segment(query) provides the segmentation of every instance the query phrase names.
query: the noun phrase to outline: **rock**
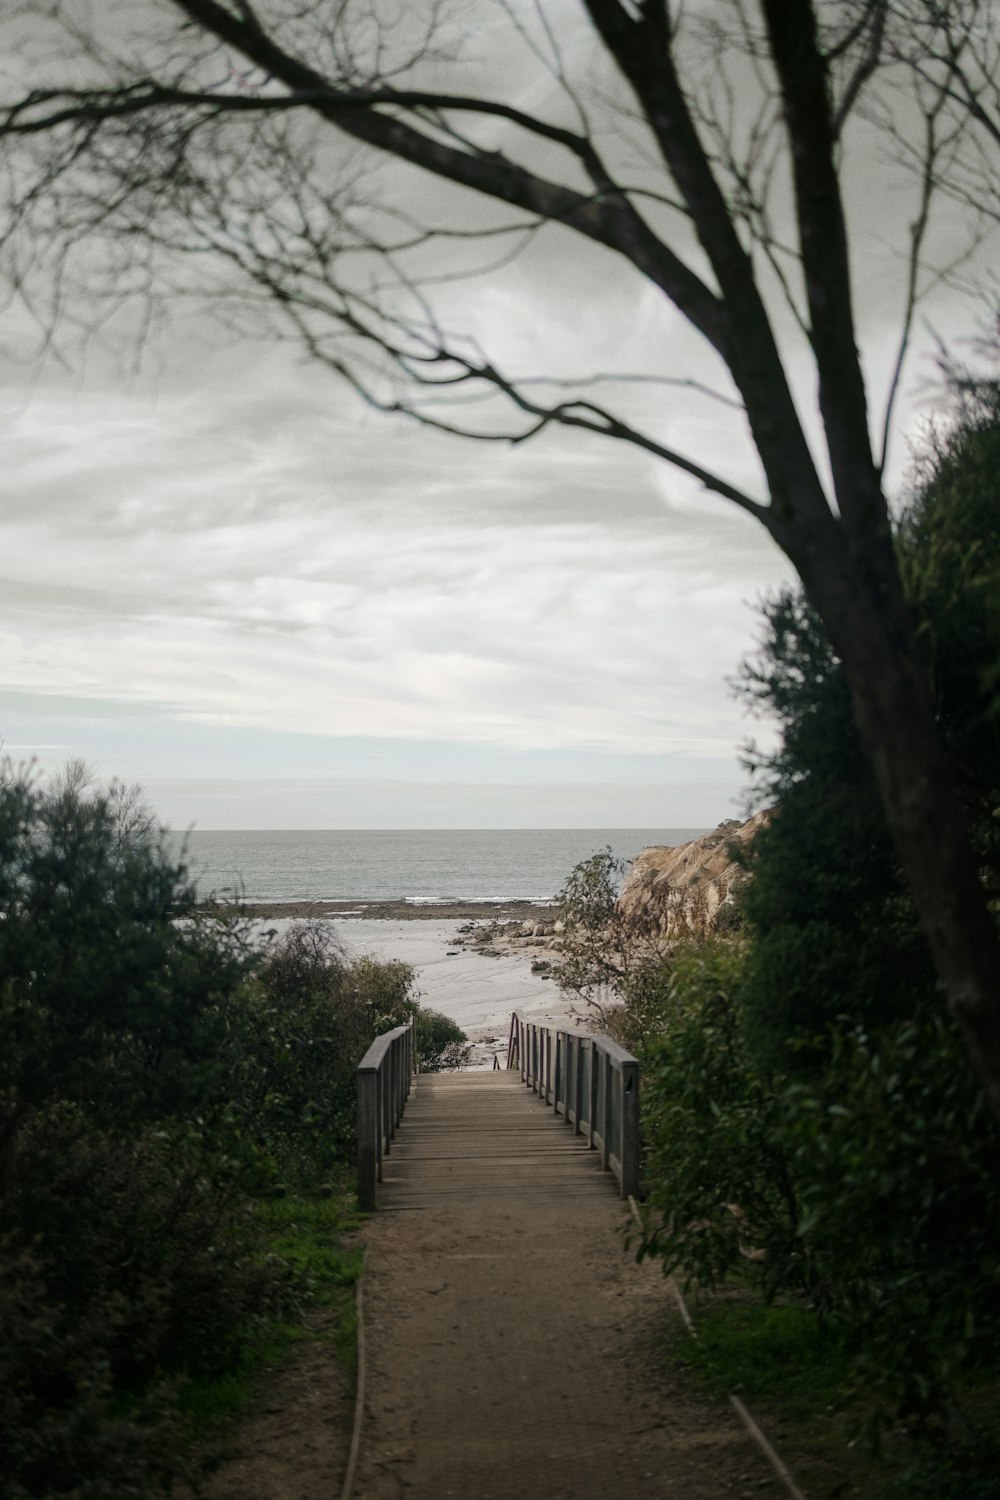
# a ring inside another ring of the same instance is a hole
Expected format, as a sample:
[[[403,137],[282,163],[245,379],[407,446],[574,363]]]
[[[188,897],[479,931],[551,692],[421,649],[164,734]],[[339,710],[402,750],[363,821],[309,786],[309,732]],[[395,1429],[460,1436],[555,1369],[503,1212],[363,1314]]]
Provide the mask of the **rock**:
[[[720,915],[732,902],[733,895],[747,875],[733,857],[771,817],[770,810],[763,810],[745,823],[728,819],[704,837],[676,847],[657,846],[644,850],[634,861],[619,901],[619,910],[635,931],[651,937],[671,939],[691,935],[704,935],[720,927]]]

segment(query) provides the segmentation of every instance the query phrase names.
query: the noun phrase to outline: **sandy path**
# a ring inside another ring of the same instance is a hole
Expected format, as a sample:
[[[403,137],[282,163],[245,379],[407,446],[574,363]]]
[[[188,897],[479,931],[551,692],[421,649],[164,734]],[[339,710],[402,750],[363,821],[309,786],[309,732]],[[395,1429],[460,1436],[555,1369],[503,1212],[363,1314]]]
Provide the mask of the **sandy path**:
[[[647,1356],[649,1326],[665,1321],[666,1288],[656,1267],[636,1265],[623,1249],[623,1207],[595,1159],[511,1074],[421,1077],[386,1169],[380,1211],[366,1227],[367,1398],[355,1500],[437,1500],[450,1496],[481,1500],[609,1500],[636,1494],[688,1500],[778,1496],[777,1484],[729,1410],[656,1379]]]

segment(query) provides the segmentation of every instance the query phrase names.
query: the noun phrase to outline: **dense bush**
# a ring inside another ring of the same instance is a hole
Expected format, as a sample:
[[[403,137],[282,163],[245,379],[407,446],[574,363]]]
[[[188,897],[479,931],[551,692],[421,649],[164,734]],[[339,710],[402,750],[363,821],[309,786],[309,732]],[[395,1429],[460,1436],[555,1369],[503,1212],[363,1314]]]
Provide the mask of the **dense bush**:
[[[851,1335],[857,1375],[873,1404],[872,1421],[902,1417],[922,1422],[947,1410],[965,1379],[996,1370],[1000,1359],[1000,1250],[996,1236],[1000,1199],[996,1169],[1000,1141],[996,1125],[952,1027],[942,1015],[931,1011],[874,1031],[860,1025],[838,1035],[832,1062],[820,1077],[788,1089],[783,1100],[787,1137],[794,1156],[802,1211],[801,1230],[817,1266],[819,1305]]]
[[[824,1064],[839,1018],[880,1022],[911,1015],[916,998],[933,990],[933,968],[889,843],[874,782],[854,728],[846,686],[817,619],[799,595],[783,593],[765,609],[765,633],[758,662],[746,668],[743,687],[754,706],[779,718],[782,742],[771,755],[756,762],[760,796],[778,804],[775,816],[760,830],[744,855],[753,876],[741,892],[741,909],[751,938],[742,995],[744,1025],[754,1054],[771,1065],[802,1072]]]
[[[390,997],[401,1014],[409,1011],[410,971],[403,965],[384,976],[378,1008],[371,1006],[369,964],[352,968],[327,923],[295,924],[266,948],[254,979],[246,991],[231,1051],[233,1074],[229,1084],[243,1139],[253,1141],[283,1183],[314,1184],[327,1176],[335,1163],[349,1160],[356,1142],[356,1067],[380,1026]]]
[[[471,1053],[471,1046],[464,1031],[450,1018],[437,1011],[422,1007],[417,1013],[415,1042],[417,1063],[420,1071],[451,1071],[460,1069],[468,1065]]]
[[[211,1093],[218,1079],[228,1008],[251,960],[240,931],[199,915],[183,865],[174,863],[156,840],[147,836],[120,848],[111,808],[104,796],[46,795],[25,779],[9,775],[0,787],[0,1168],[24,1120],[51,1100],[75,1100],[107,1123],[125,1126],[192,1112]]]
[[[148,821],[131,822],[124,838],[120,799],[69,782],[47,792],[9,769],[0,780],[0,1107],[0,1297],[4,1310],[3,1399],[0,1403],[0,1470],[5,1494],[127,1497],[151,1492],[180,1460],[164,1381],[226,1365],[247,1322],[277,1305],[285,1294],[284,1277],[259,1263],[249,1232],[237,1166],[212,1136],[212,1123],[225,1117],[230,1021],[239,1004],[252,958],[239,930],[201,917],[182,865],[170,860]]]
[[[95,790],[76,772],[47,789],[9,768],[0,775],[0,1225],[0,1493],[14,1500],[148,1500],[186,1468],[173,1397],[183,1383],[227,1373],[268,1318],[295,1307],[309,1283],[296,1264],[266,1250],[260,1195],[314,1188],[349,1160],[354,1145],[356,1064],[376,1033],[418,1014],[407,964],[347,960],[325,926],[295,926],[281,939],[261,946],[243,925],[200,912],[182,862],[173,859],[130,789]],[[454,1059],[463,1035],[448,1021],[425,1012],[422,1024],[427,1060]]]
[[[951,1411],[963,1388],[996,1370],[1000,1361],[1000,1253],[996,1239],[1000,1194],[996,1171],[1000,1134],[950,1023],[931,1006],[880,1027],[846,1023],[831,1032],[825,1065],[787,1074],[761,1063],[749,1045],[741,1014],[743,955],[737,946],[716,941],[678,954],[664,982],[671,1001],[661,1009],[662,1033],[647,1050],[642,1076],[647,1198],[641,1250],[700,1286],[717,1286],[735,1271],[756,1281],[768,1299],[779,1292],[801,1294],[844,1335],[871,1432],[901,1417],[925,1429]]]
[[[814,1269],[800,1232],[800,1211],[790,1143],[784,1134],[775,1077],[757,1066],[748,1052],[740,1022],[740,987],[745,957],[741,944],[718,939],[681,945],[668,966],[660,1037],[647,1048],[643,1077],[643,1126],[647,1144],[646,1174],[648,1189],[642,1254],[661,1257],[666,1271],[680,1270],[700,1285],[718,1286],[738,1265],[756,1264],[769,1294],[786,1287],[809,1291]]]
[[[753,757],[762,795],[779,807],[750,850],[752,879],[742,894],[743,937],[722,960],[717,942],[696,963],[676,957],[655,977],[622,983],[618,1032],[643,1037],[657,1023],[662,1037],[645,1045],[644,1106],[649,1194],[643,1250],[709,1284],[741,1264],[756,1270],[765,1293],[801,1290],[844,1339],[872,1427],[901,1419],[940,1436],[959,1431],[952,1418],[965,1390],[995,1376],[1000,1358],[999,1133],[935,985],[931,963],[882,821],[837,662],[802,597],[786,593],[767,607],[764,649],[744,680],[750,699],[780,720],[782,739],[775,753]],[[1000,393],[993,387],[967,398],[956,423],[936,441],[900,528],[899,551],[932,678],[938,716],[956,767],[988,888],[1000,889],[1000,513],[994,488],[1000,449]],[[959,1463],[972,1491],[969,1449]]]

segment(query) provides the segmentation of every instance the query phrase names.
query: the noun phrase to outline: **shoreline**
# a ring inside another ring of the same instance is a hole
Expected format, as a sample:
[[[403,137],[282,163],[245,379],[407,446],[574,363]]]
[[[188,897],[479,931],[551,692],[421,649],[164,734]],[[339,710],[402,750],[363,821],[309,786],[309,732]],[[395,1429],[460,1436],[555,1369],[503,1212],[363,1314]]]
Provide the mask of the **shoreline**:
[[[528,899],[479,901],[331,900],[203,902],[201,910],[226,917],[235,916],[279,932],[308,921],[328,923],[336,940],[351,960],[370,954],[383,961],[401,960],[413,968],[416,982],[414,996],[423,1007],[445,1014],[462,1028],[472,1046],[470,1070],[489,1069],[506,1060],[510,1014],[515,1010],[541,1021],[577,1027],[582,1022],[575,1005],[551,982],[550,965],[537,962],[549,956],[539,943],[522,933],[522,927],[550,924],[558,913],[557,904]]]
[[[317,900],[204,902],[201,909],[222,914],[231,913],[256,920],[334,920],[339,919],[391,921],[457,921],[512,922],[544,917],[557,911],[556,902],[523,898],[511,900],[375,900]]]

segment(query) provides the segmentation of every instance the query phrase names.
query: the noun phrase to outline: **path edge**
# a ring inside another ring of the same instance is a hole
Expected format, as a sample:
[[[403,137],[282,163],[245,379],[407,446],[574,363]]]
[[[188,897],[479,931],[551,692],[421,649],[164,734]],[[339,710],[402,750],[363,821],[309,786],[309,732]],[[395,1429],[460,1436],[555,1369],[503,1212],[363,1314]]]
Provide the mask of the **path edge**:
[[[768,1439],[765,1433],[740,1398],[730,1391],[728,1397],[732,1407],[746,1431],[766,1459],[776,1477],[780,1480],[793,1500],[806,1500],[787,1467]],[[674,1278],[670,1276],[669,1281],[684,1323],[690,1335],[697,1341],[698,1334],[681,1290]],[[638,1227],[642,1228],[641,1216],[634,1196],[629,1195],[628,1201],[631,1216]],[[346,1495],[342,1500],[350,1500]]]
[[[350,1500],[353,1489],[359,1454],[364,1410],[366,1379],[366,1347],[364,1317],[363,1288],[366,1260],[365,1255],[358,1277],[356,1291],[356,1353],[357,1369],[355,1387],[355,1400],[351,1440],[341,1493],[340,1500]]]

